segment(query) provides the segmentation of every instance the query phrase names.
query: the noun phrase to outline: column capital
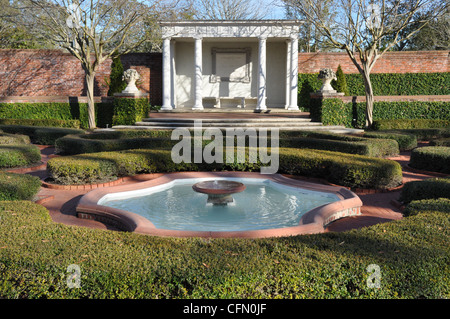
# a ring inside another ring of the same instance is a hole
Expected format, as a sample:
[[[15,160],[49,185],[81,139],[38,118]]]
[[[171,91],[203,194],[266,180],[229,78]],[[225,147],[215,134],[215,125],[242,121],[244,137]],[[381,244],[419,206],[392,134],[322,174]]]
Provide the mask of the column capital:
[[[203,40],[203,36],[198,34],[196,35],[195,35],[192,37],[196,40]]]
[[[261,35],[257,37],[259,38],[258,39],[261,41],[266,41],[268,37],[267,35]]]
[[[161,38],[164,40],[168,40],[169,42],[172,38],[169,36]]]

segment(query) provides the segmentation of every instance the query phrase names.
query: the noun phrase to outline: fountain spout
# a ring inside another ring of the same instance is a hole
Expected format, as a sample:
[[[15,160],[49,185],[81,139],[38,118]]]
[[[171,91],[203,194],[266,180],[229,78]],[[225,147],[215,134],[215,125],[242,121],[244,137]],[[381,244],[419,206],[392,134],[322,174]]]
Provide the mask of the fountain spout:
[[[214,205],[226,205],[234,201],[232,194],[241,192],[245,190],[246,186],[242,183],[238,182],[223,180],[211,180],[197,183],[192,186],[193,190],[197,192],[207,194],[208,196],[207,203],[211,203]]]

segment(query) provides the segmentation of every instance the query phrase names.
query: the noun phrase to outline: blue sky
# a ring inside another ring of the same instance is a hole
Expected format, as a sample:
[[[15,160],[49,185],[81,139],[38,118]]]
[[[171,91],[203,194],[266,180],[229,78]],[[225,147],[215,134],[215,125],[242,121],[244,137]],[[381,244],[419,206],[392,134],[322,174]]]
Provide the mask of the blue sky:
[[[269,12],[268,16],[265,18],[270,19],[284,19],[285,17],[285,11],[283,6],[283,2],[280,0],[259,0],[263,3],[266,3],[266,6],[270,9]]]

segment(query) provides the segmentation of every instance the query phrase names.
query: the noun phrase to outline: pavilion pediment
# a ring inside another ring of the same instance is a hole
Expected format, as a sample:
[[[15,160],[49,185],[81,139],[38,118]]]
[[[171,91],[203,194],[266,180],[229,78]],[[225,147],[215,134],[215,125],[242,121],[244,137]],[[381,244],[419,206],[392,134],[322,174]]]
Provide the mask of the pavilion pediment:
[[[225,21],[197,21],[165,22],[161,23],[163,38],[193,38],[197,37],[212,38],[234,38],[238,37],[245,38],[256,38],[260,37],[273,38],[287,38],[298,35],[301,21],[295,20],[259,20],[257,21],[233,21],[233,23]]]

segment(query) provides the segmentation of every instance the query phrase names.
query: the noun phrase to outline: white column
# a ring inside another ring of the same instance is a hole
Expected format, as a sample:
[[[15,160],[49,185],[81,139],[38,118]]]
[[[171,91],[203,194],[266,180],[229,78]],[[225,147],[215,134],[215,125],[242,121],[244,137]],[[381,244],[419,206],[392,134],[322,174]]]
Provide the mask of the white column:
[[[294,34],[291,38],[291,77],[290,94],[291,92],[290,101],[290,105],[287,110],[299,110],[298,103],[298,36]]]
[[[162,72],[163,80],[163,101],[162,110],[172,110],[171,97],[172,93],[171,92],[171,86],[172,88],[171,79],[171,44],[170,46],[171,38],[163,38],[163,68]]]
[[[258,89],[258,94],[257,105],[256,110],[267,110],[266,101],[266,49],[266,45],[267,37],[259,37],[259,66]]]
[[[193,109],[203,109],[202,98],[202,87],[203,81],[202,62],[202,39],[201,37],[197,37],[196,39],[195,37],[195,76],[194,83],[195,87],[194,92],[194,105]]]
[[[288,109],[290,105],[290,101],[291,89],[290,91],[291,83],[291,42],[290,40],[286,40],[286,74],[285,72],[286,77],[286,81],[285,85],[286,89],[285,96],[286,98],[285,109]]]
[[[175,41],[171,41],[170,51],[171,57],[170,68],[171,66],[171,105],[174,110],[176,107],[176,82],[175,84],[176,76],[176,71],[175,52]]]

